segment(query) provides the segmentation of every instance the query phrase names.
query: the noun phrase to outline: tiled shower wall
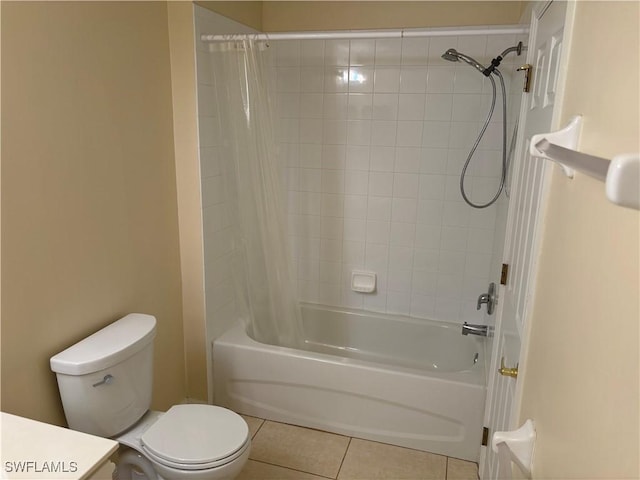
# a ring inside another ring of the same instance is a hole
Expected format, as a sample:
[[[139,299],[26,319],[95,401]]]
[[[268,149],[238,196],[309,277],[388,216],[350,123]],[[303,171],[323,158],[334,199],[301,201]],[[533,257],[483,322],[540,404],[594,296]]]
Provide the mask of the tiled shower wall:
[[[289,232],[300,300],[450,321],[483,322],[483,315],[476,310],[477,296],[486,291],[501,249],[505,211],[497,221],[498,204],[480,211],[464,204],[458,188],[460,171],[480,129],[491,100],[491,85],[479,72],[465,64],[453,64],[439,58],[446,49],[455,48],[485,63],[518,41],[515,35],[493,35],[374,40],[288,41],[271,42],[278,117],[278,141],[285,169],[288,198]],[[491,199],[499,183],[501,155],[500,101],[493,119],[465,177],[468,195],[478,204]],[[377,292],[370,294],[355,293],[350,288],[351,272],[356,269],[374,271],[378,279]],[[508,93],[515,55],[502,62]],[[509,111],[516,114],[520,96],[515,87],[511,98],[517,104]]]

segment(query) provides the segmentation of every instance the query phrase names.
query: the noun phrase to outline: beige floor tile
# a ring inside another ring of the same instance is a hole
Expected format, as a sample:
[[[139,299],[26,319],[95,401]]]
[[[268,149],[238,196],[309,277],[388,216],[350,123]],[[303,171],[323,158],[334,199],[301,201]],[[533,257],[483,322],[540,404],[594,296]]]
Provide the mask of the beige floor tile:
[[[256,460],[301,471],[333,478],[337,475],[349,441],[349,437],[289,425],[266,421],[253,440],[250,458]]]
[[[250,459],[236,480],[326,480],[325,478],[310,474],[277,466],[251,460]]]
[[[447,480],[478,480],[478,467],[476,463],[452,458],[448,458],[447,471]]]
[[[339,474],[338,479],[343,480],[363,480],[386,479],[423,480],[430,479],[445,480],[447,457],[405,448],[357,439],[353,438],[351,442]]]
[[[264,420],[260,418],[244,415],[241,414],[241,416],[246,422],[249,428],[251,438],[253,438],[264,422]]]

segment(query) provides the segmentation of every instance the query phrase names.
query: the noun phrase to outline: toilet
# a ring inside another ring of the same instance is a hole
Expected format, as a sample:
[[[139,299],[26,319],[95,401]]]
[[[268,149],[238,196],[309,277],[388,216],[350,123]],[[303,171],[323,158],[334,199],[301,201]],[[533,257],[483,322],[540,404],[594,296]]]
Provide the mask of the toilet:
[[[121,480],[231,480],[239,474],[248,458],[251,444],[248,426],[242,417],[227,409],[215,406],[198,404],[176,405],[165,412],[150,411],[153,371],[153,341],[156,330],[156,320],[153,316],[133,313],[120,319],[49,359],[51,368],[55,372],[67,422],[71,429],[115,440],[122,445],[114,478]]]

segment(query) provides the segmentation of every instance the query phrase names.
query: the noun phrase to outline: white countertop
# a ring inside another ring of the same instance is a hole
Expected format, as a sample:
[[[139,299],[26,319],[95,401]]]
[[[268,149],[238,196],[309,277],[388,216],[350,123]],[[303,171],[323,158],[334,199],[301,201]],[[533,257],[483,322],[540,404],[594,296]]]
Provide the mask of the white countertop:
[[[0,455],[1,462],[0,479],[77,480],[86,479],[118,449],[118,442],[111,440],[1,412],[0,425],[1,432]]]

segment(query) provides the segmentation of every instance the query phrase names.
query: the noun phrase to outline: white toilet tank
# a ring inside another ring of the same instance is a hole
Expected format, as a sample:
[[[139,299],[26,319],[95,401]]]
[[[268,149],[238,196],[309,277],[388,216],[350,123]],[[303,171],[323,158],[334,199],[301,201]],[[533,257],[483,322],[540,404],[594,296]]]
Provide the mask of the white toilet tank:
[[[137,422],[150,407],[152,391],[153,363],[153,341],[156,329],[156,321],[154,316],[134,313],[120,319],[49,359],[51,368],[55,372],[66,418],[71,429],[105,437],[111,437],[125,430]]]

